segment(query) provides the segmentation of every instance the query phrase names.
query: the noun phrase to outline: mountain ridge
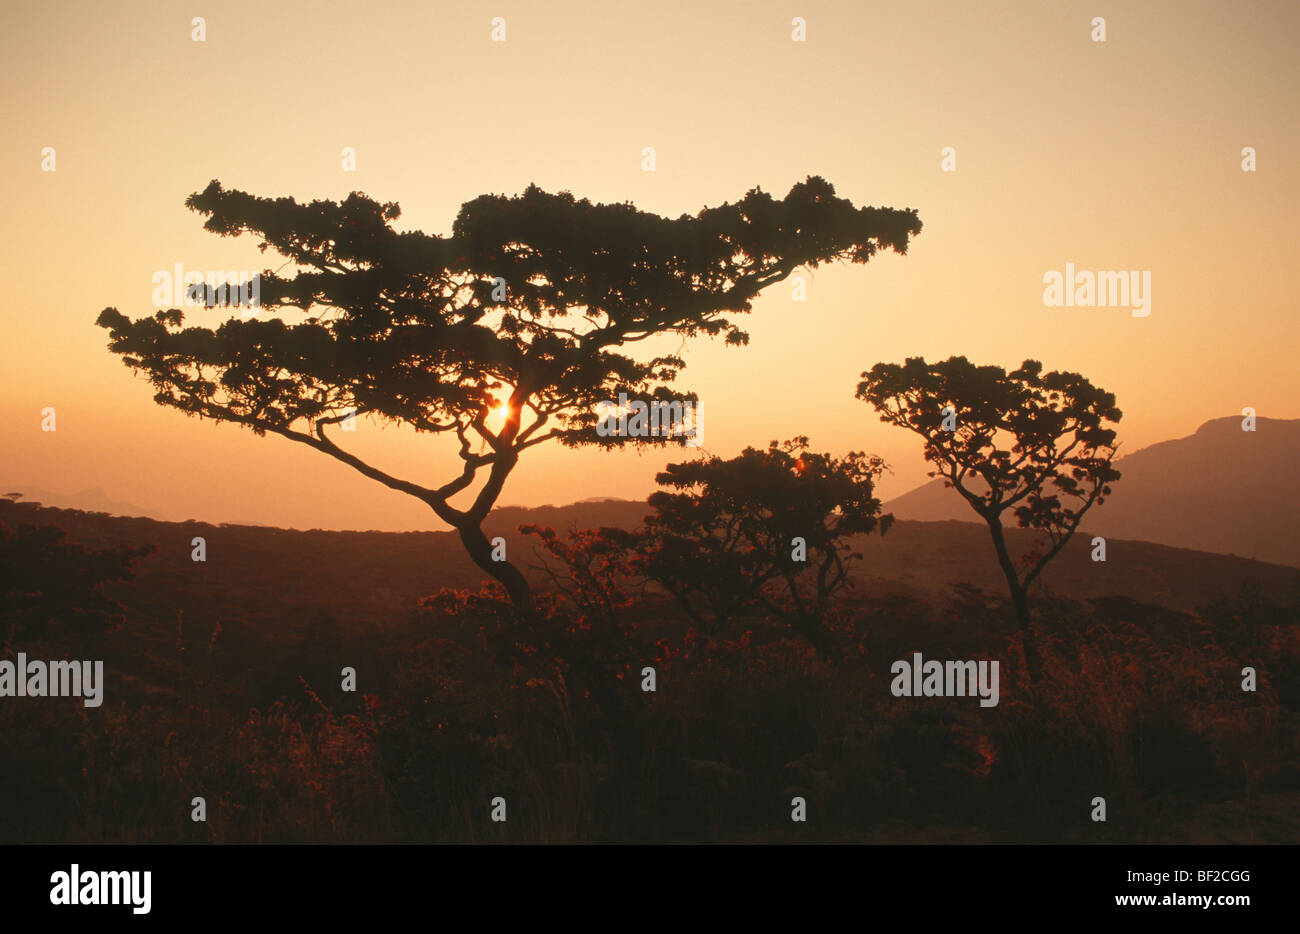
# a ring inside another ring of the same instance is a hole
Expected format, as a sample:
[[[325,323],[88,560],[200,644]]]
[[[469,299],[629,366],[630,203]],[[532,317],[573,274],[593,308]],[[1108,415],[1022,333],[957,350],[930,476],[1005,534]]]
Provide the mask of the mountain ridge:
[[[1189,436],[1158,442],[1116,459],[1115,465],[1121,474],[1110,497],[1086,516],[1082,529],[1094,534],[1132,539],[1300,567],[1300,476],[1293,467],[1300,459],[1300,419],[1256,418],[1256,431],[1241,431],[1241,416],[1210,419]],[[884,508],[899,520],[980,522],[967,505],[938,478],[887,502]]]

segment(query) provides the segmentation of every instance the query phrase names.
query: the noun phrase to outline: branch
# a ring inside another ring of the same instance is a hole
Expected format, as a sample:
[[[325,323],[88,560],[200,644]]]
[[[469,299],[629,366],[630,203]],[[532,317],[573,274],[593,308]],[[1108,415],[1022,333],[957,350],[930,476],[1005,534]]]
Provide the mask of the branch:
[[[1100,489],[1094,485],[1093,493],[1083,507],[1075,514],[1073,522],[1069,525],[1068,529],[1053,546],[1036,564],[1024,578],[1023,587],[1027,590],[1029,586],[1040,574],[1048,562],[1058,554],[1077,529],[1084,515],[1098,499],[1100,495]]]
[[[458,527],[465,521],[465,514],[449,506],[436,492],[409,481],[396,478],[366,463],[354,455],[341,449],[324,435],[324,424],[331,421],[338,422],[341,418],[330,419],[323,419],[315,424],[316,436],[292,430],[282,426],[267,426],[267,430],[325,453],[350,466],[366,477],[373,479],[392,489],[406,493],[429,505],[441,519],[454,527]]]

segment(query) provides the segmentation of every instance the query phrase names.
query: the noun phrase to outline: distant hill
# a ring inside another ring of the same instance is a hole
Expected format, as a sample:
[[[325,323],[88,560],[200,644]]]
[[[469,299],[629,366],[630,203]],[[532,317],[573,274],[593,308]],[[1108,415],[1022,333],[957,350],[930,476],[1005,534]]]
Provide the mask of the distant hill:
[[[117,516],[136,516],[157,519],[162,518],[159,514],[132,503],[111,499],[103,488],[98,487],[68,494],[54,492],[38,487],[26,484],[4,485],[0,491],[0,495],[15,492],[22,494],[22,500],[65,509],[77,509],[94,512],[103,512]]]
[[[407,617],[419,598],[445,587],[475,587],[487,576],[471,563],[454,532],[406,532],[304,531],[224,524],[162,522],[141,518],[123,518],[0,501],[0,522],[54,524],[67,530],[71,539],[95,546],[157,544],[158,551],[141,562],[138,581],[118,588],[135,616],[153,617],[164,637],[174,638],[177,609],[184,609],[186,623],[220,620],[228,631],[246,626],[287,637],[320,612],[353,623],[375,624]],[[1300,569],[1119,538],[1109,539],[1107,563],[1090,561],[1088,539],[1078,535],[1045,572],[1044,583],[1065,597],[1117,596],[1178,610],[1193,610],[1217,596],[1236,594],[1244,584],[1256,586],[1265,597],[1289,603],[1300,599]],[[903,593],[940,605],[952,595],[951,586],[964,583],[1000,596],[1005,588],[985,528],[970,523],[899,521],[883,536],[860,537],[853,544],[864,556],[855,574],[868,593]],[[540,564],[535,539],[517,534],[519,525],[534,523],[561,530],[596,526],[636,527],[648,510],[642,501],[612,501],[533,509],[495,509],[484,525],[488,536],[503,535],[511,560],[526,568]],[[191,540],[197,535],[206,538],[207,562],[191,561]],[[1014,528],[1007,536],[1013,550],[1027,549],[1033,537]],[[535,570],[527,572],[539,586],[545,577]]]
[[[1193,436],[1157,443],[1116,460],[1122,475],[1111,498],[1088,514],[1084,524],[1086,531],[1109,538],[1134,539],[1300,567],[1300,471],[1300,419],[1258,418],[1256,432],[1242,432],[1240,416],[1206,421]],[[936,480],[886,503],[886,509],[902,520],[979,522],[959,496]]]
[[[246,694],[283,657],[287,679],[296,685],[295,653],[306,640],[334,630],[347,638],[382,638],[409,630],[420,598],[445,588],[476,588],[487,576],[470,561],[454,532],[405,532],[298,531],[267,527],[164,522],[0,501],[0,523],[49,524],[65,529],[71,540],[95,546],[156,544],[157,551],[140,561],[136,580],[106,587],[125,607],[125,637],[96,644],[131,693],[170,692],[182,676],[179,660],[185,651],[200,651],[217,635],[227,657],[241,659],[240,676],[226,674],[222,691]],[[1087,537],[1076,537],[1042,576],[1044,585],[1063,597],[1134,603],[1186,612],[1252,587],[1268,603],[1300,605],[1300,569],[1137,541],[1109,540],[1107,563],[1091,562]],[[914,603],[943,620],[954,602],[989,605],[986,595],[1005,600],[1005,588],[985,528],[967,522],[899,522],[884,536],[861,537],[853,543],[865,558],[854,565],[859,595],[881,610],[886,628],[894,607]],[[534,539],[517,534],[518,525],[536,523],[562,530],[603,525],[635,528],[647,511],[644,502],[615,501],[536,509],[505,509],[492,512],[484,531],[506,538],[508,553],[540,588],[547,585]],[[1032,537],[1014,529],[1007,536],[1013,550],[1025,549]],[[191,561],[192,539],[206,539],[206,562]],[[988,636],[973,631],[944,633],[944,640]],[[273,693],[249,703],[272,703]]]

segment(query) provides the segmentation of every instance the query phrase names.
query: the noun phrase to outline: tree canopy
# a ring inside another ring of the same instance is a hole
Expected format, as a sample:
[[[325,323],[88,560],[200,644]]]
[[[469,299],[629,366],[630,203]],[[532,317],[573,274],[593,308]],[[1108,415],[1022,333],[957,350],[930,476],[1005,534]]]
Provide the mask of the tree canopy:
[[[551,530],[529,525],[522,530],[540,537],[548,552],[565,563],[570,581],[560,586],[586,613],[623,605],[622,579],[651,580],[674,598],[705,637],[718,634],[729,620],[745,615],[777,619],[821,649],[827,645],[824,624],[838,594],[848,585],[850,566],[862,557],[849,544],[855,535],[887,531],[892,522],[874,494],[874,485],[885,466],[879,458],[854,451],[841,458],[811,450],[807,436],[771,443],[766,450],[749,447],[731,459],[712,457],[671,464],[655,478],[662,488],[647,499],[652,511],[638,530],[607,528],[572,532],[566,544]]]
[[[856,396],[872,405],[886,423],[910,430],[924,440],[924,456],[935,468],[929,475],[942,477],[987,523],[1023,629],[1029,629],[1028,588],[1065,545],[1091,507],[1102,503],[1121,474],[1111,465],[1116,452],[1115,431],[1106,425],[1121,419],[1114,395],[1095,386],[1079,373],[1043,371],[1042,363],[1029,359],[1010,372],[996,366],[977,366],[960,355],[932,364],[917,356],[901,365],[881,362],[863,374]],[[1047,542],[1017,565],[1009,553],[1002,530],[1002,515],[1010,509],[1019,526],[1043,534]]]
[[[666,488],[651,495],[648,502],[654,510],[637,545],[639,559],[632,565],[674,595],[693,619],[719,627],[730,617],[759,607],[821,646],[822,626],[834,595],[847,584],[850,564],[862,557],[850,549],[851,536],[888,531],[893,516],[883,515],[873,487],[885,467],[879,458],[854,451],[841,458],[811,450],[806,436],[780,443],[773,441],[765,451],[750,447],[732,459],[713,458],[672,464],[655,479]]]
[[[741,346],[748,338],[737,322],[762,290],[789,277],[797,269],[834,261],[865,263],[882,248],[902,253],[922,226],[914,210],[853,206],[820,177],[809,177],[778,199],[756,187],[738,201],[668,219],[626,204],[600,204],[531,186],[518,196],[483,195],[462,205],[448,236],[393,229],[400,207],[356,193],[339,202],[259,197],[212,182],[186,202],[218,236],[251,235],[286,262],[261,274],[259,314],[233,316],[214,328],[188,324],[180,308],[133,320],[110,306],[97,319],[110,333],[110,349],[153,384],[156,402],[199,417],[243,424],[259,434],[274,433],[343,461],[370,478],[422,500],[458,532],[476,563],[506,585],[516,602],[527,602],[527,584],[509,562],[494,561],[480,526],[524,450],[553,439],[569,445],[624,442],[595,432],[599,405],[625,392],[629,398],[662,399],[685,364],[677,355],[638,359],[624,348],[656,335],[717,336]],[[351,417],[365,416],[455,438],[463,468],[438,486],[392,476],[344,449],[326,430]],[[489,427],[490,413],[505,407],[501,426]]]

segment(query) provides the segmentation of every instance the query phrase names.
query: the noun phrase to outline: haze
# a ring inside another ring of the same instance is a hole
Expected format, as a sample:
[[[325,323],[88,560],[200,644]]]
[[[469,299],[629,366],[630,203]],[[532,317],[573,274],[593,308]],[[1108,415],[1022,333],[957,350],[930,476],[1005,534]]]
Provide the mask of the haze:
[[[1205,421],[1253,406],[1261,417],[1300,417],[1294,389],[1297,157],[1295,45],[1300,7],[1293,3],[994,4],[720,3],[257,4],[208,1],[200,6],[134,2],[93,9],[66,3],[9,3],[3,35],[6,145],[0,149],[5,340],[0,343],[0,484],[68,491],[95,488],[168,518],[251,522],[301,528],[441,529],[428,509],[298,445],[156,407],[150,387],[109,352],[94,317],[109,304],[134,317],[151,313],[154,270],[263,268],[253,239],[217,239],[182,202],[212,179],[260,195],[339,199],[356,189],[403,206],[398,228],[447,233],[461,203],[485,192],[518,193],[529,183],[671,216],[738,198],[756,185],[779,195],[809,174],[821,174],[854,203],[917,208],[925,228],[908,254],[808,274],[806,303],[781,285],[756,302],[746,349],[699,340],[686,344],[683,385],[700,393],[707,451],[722,455],[804,433],[822,450],[878,452],[895,468],[880,491],[888,499],[926,480],[917,442],[882,423],[852,395],[860,372],[880,360],[960,355],[1009,367],[1028,357],[1081,373],[1119,397],[1123,450],[1189,434]],[[525,456],[500,502],[527,505],[647,495],[666,455],[541,448]],[[1081,269],[1150,270],[1150,316],[1113,308],[1044,307],[1042,276],[1071,262]],[[438,483],[460,471],[452,444],[362,422],[353,442],[392,474]],[[507,42],[490,42],[492,17],[507,18]],[[1092,17],[1107,17],[1107,42],[1090,41]],[[807,20],[807,43],[791,42],[792,17]],[[57,432],[41,432],[41,409],[56,407]],[[207,42],[190,40],[194,15],[206,17]],[[357,171],[341,171],[342,147],[356,147]],[[940,171],[941,149],[955,147],[957,171]],[[57,172],[41,172],[41,149],[56,149]],[[1257,150],[1258,172],[1241,171],[1241,150]],[[641,171],[641,150],[656,148],[657,172]]]

